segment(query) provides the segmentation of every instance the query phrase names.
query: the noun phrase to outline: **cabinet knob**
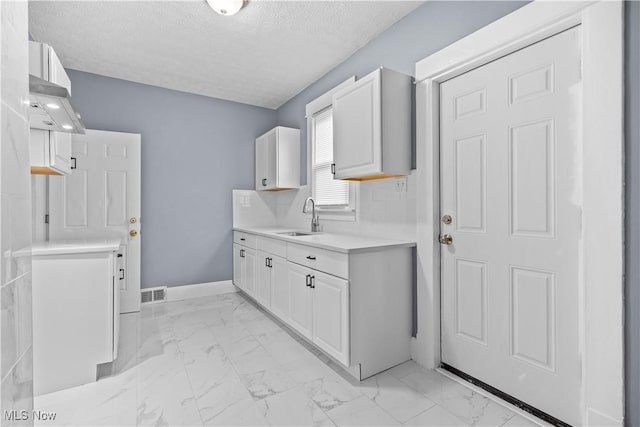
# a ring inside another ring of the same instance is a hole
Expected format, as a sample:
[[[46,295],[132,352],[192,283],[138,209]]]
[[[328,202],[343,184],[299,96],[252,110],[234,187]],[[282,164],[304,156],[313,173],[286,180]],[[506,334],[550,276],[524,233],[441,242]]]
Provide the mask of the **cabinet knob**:
[[[131,230],[129,233],[130,236],[132,237],[136,237],[138,233],[136,230]]]
[[[267,180],[268,179],[264,178],[262,180],[262,186],[267,186]]]

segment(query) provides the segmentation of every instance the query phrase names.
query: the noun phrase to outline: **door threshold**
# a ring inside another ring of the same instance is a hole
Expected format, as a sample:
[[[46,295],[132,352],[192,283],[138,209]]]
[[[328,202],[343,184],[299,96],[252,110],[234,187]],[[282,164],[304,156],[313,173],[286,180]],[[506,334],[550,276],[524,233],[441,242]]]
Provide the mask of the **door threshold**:
[[[542,421],[548,425],[560,427],[571,427],[571,425],[564,422],[518,399],[455,368],[442,362],[441,365],[437,370],[444,375],[454,380],[467,386],[471,384],[471,388],[477,388],[483,394],[489,394],[489,398],[497,398],[512,407],[511,409],[518,409],[515,412],[528,418],[534,417],[538,419],[532,421],[537,422]]]

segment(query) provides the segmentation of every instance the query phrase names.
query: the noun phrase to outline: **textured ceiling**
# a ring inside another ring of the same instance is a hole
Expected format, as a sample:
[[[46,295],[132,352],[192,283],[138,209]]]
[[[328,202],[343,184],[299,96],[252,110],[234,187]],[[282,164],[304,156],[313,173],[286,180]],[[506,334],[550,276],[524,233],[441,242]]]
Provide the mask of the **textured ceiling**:
[[[249,0],[247,6],[234,16],[224,18],[210,9],[205,1],[33,1],[29,2],[30,32],[34,39],[52,45],[66,67],[112,77],[270,108],[277,108],[330,70],[391,25],[420,5],[420,1],[285,1]]]

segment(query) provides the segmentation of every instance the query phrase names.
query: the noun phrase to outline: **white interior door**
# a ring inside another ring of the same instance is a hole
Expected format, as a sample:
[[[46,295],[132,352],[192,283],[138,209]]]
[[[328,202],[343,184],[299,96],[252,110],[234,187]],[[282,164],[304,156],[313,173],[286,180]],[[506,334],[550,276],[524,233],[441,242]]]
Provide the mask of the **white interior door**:
[[[124,279],[120,281],[120,313],[139,311],[140,303],[140,257],[141,249],[140,238],[141,138],[139,134],[132,134],[91,130],[87,130],[85,135],[72,135],[72,154],[76,159],[76,168],[70,175],[50,180],[49,190],[50,240],[103,238],[108,237],[117,237],[122,239],[122,255],[126,257]]]
[[[580,424],[581,364],[579,330],[581,210],[582,197],[581,180],[581,30],[576,27],[445,82],[440,86],[441,214],[441,235],[451,235],[452,243],[441,245],[442,315],[442,361],[561,420],[575,425]]]

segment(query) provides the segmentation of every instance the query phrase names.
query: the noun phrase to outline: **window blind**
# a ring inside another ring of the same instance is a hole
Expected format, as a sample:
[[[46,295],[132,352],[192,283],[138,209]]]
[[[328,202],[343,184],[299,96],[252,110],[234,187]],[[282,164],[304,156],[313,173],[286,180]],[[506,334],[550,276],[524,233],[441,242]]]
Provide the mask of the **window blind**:
[[[313,139],[312,178],[313,197],[317,206],[328,207],[345,208],[349,206],[349,181],[334,180],[331,171],[331,165],[333,162],[333,126],[332,109],[328,108],[316,114],[312,118]]]

